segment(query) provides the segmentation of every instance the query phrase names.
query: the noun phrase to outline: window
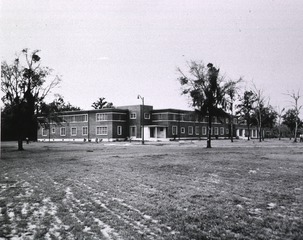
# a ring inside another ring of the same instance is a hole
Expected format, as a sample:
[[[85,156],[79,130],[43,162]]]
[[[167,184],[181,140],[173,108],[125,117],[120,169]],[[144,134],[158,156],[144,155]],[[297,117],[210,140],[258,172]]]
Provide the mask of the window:
[[[136,113],[130,113],[130,119],[136,119]]]
[[[47,136],[47,130],[44,128],[42,128],[42,136]]]
[[[60,130],[60,136],[66,136],[66,128],[65,127],[61,127]]]
[[[214,135],[218,135],[219,134],[218,130],[219,131],[218,127],[214,127]]]
[[[82,115],[77,115],[73,116],[75,117],[75,122],[87,122],[88,120],[88,115],[86,114],[80,114]]]
[[[82,135],[88,135],[88,127],[84,126],[83,128],[82,126]]]
[[[130,136],[132,137],[136,137],[136,126],[131,126],[130,129]]]
[[[189,126],[188,129],[188,133],[189,135],[193,135],[193,126]]]
[[[60,119],[61,117],[61,121],[64,122],[87,122],[88,120],[88,115],[86,114],[80,114],[78,115],[73,115],[59,116]]]
[[[178,131],[177,126],[172,126],[172,135],[177,135],[178,132],[177,129]]]
[[[106,120],[106,114],[102,113],[97,113],[96,116],[96,121],[102,121]]]
[[[229,121],[229,118],[226,118],[226,122],[228,125]]]
[[[165,120],[166,119],[166,115],[164,114],[158,114],[158,120]]]
[[[71,130],[71,136],[76,136],[77,134],[77,128],[76,127],[72,127]]]
[[[233,120],[235,125],[236,123],[237,125],[237,119],[235,118]]]
[[[117,126],[117,135],[122,135],[122,126]]]
[[[220,127],[220,135],[224,135],[224,127]]]
[[[86,114],[84,115],[83,116],[83,121],[86,122],[88,121],[88,115]]]
[[[97,127],[96,130],[96,134],[99,135],[107,135],[108,131],[108,130],[107,126],[103,127]]]
[[[181,134],[185,134],[185,127],[181,127]]]
[[[202,135],[206,135],[206,127],[202,127]]]
[[[55,128],[52,128],[52,133],[55,134]]]
[[[217,117],[215,115],[212,119],[213,124],[214,123],[217,123]]]
[[[229,129],[227,127],[226,129],[226,133],[228,136],[229,132]]]
[[[148,113],[144,113],[144,119],[150,119],[150,114]]]
[[[195,129],[195,134],[198,135],[199,135],[199,126],[196,126]]]

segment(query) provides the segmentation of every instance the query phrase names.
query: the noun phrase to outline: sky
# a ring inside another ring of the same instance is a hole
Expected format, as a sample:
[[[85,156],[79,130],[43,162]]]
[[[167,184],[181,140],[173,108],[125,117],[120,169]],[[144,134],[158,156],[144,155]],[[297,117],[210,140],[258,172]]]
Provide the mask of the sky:
[[[202,61],[206,64],[210,62],[217,66],[226,79],[236,80],[241,77],[246,81],[242,83],[242,89],[249,89],[253,82],[257,88],[262,90],[272,106],[282,108],[291,108],[291,98],[285,94],[299,91],[303,94],[303,0],[297,0],[223,0],[155,0],[151,1],[143,0],[66,0],[62,1],[46,0],[0,0],[0,45],[1,61],[12,62],[18,52],[25,48],[32,50],[39,49],[42,65],[52,68],[54,72],[63,78],[59,88],[53,90],[47,101],[54,99],[54,92],[63,95],[66,101],[83,109],[92,109],[90,105],[101,96],[116,106],[141,104],[141,99],[137,99],[138,93],[143,97],[146,105],[153,105],[155,109],[166,108],[191,109],[187,97],[181,95],[177,69],[179,67],[186,73],[188,61]],[[299,99],[303,105],[303,96]]]

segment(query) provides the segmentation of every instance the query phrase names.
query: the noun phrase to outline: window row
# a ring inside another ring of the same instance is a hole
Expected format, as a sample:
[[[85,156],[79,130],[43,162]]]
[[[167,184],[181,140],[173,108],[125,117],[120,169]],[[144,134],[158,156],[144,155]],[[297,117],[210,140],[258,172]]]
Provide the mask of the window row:
[[[88,115],[86,114],[80,114],[78,115],[74,115],[58,116],[63,119],[61,120],[64,122],[87,122],[88,120]]]
[[[108,114],[104,113],[96,113],[96,119],[97,123],[98,121],[102,121],[111,120],[108,118]],[[137,119],[137,114],[135,113],[130,113],[130,119]],[[150,119],[150,114],[148,113],[144,113],[144,119]]]
[[[164,120],[171,121],[169,120],[184,122],[184,121],[199,122],[207,123],[208,121],[208,117],[204,117],[200,118],[198,115],[192,114],[179,114],[161,113],[157,113],[153,114],[153,120]],[[228,124],[230,123],[230,119],[228,118],[219,118],[215,116],[213,117],[212,118],[212,123],[217,124],[225,123]],[[237,124],[238,121],[235,117],[233,120],[234,124]]]
[[[130,119],[137,119],[137,114],[135,113],[130,113]],[[144,113],[144,119],[150,119],[150,114],[148,113]]]
[[[211,131],[211,135],[220,135],[229,134],[229,130],[228,128],[220,127],[212,127]],[[192,126],[188,126],[188,135],[200,135],[200,128],[199,126],[195,126],[195,128]],[[176,126],[172,126],[172,135],[177,135],[178,133],[178,127]],[[207,135],[207,127],[203,126],[202,129],[202,135]],[[180,133],[182,134],[186,134],[186,129],[185,127],[181,127],[180,129]]]
[[[101,127],[96,127],[96,135],[108,135],[108,127],[106,126],[99,126]],[[79,132],[77,127],[71,127],[70,130],[70,135],[73,136],[77,136]],[[66,136],[66,127],[61,127],[59,130],[60,137],[61,136]],[[83,126],[82,128],[82,132],[81,133],[83,136],[88,135],[88,128],[87,126]],[[49,132],[48,129],[42,128],[42,136],[48,136]],[[122,126],[117,126],[117,135],[122,135]],[[51,134],[55,134],[56,132],[56,128],[51,128]]]

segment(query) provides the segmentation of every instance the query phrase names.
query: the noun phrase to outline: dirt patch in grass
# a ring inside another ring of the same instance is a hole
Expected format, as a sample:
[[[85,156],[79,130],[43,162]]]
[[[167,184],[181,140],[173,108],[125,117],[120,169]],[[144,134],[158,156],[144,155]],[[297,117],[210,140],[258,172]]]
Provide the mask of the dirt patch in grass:
[[[25,146],[26,151],[16,152],[16,143],[2,143],[0,166],[0,239],[146,239],[301,239],[303,235],[303,171],[302,144],[288,141],[268,141],[261,143],[254,141],[236,141],[232,144],[228,141],[213,141],[213,149],[205,149],[205,141],[191,142],[147,143],[143,145],[135,143],[34,143]]]

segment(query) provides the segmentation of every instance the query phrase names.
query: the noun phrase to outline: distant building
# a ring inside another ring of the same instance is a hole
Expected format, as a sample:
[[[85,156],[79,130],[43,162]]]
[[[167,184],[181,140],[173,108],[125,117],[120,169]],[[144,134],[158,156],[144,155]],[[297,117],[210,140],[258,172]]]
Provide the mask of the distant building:
[[[61,123],[50,122],[49,127],[41,126],[38,130],[38,141],[110,141],[131,139],[134,140],[141,140],[143,131],[144,131],[144,139],[148,141],[166,140],[173,139],[206,139],[207,135],[208,117],[200,119],[194,111],[190,111],[174,109],[166,109],[154,110],[152,106],[144,105],[135,105],[131,106],[123,106],[115,108],[110,108],[94,110],[62,112],[60,115]],[[213,117],[211,133],[214,138],[230,138],[230,127],[229,118],[221,118]],[[235,128],[233,135],[241,138],[246,136],[245,125],[238,125],[236,117],[234,120]],[[257,137],[254,131],[252,137]],[[142,123],[144,123],[144,128],[142,132]]]

